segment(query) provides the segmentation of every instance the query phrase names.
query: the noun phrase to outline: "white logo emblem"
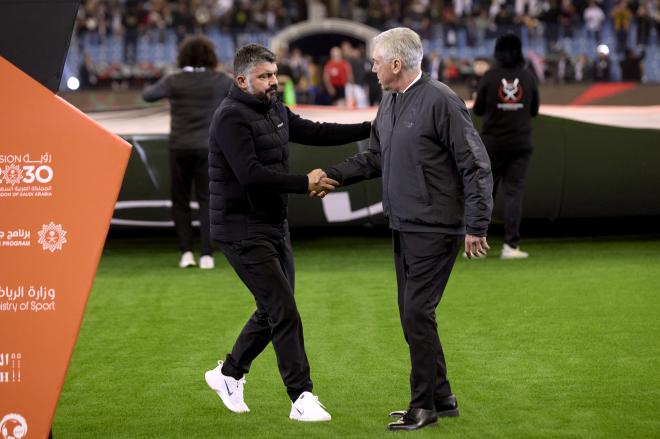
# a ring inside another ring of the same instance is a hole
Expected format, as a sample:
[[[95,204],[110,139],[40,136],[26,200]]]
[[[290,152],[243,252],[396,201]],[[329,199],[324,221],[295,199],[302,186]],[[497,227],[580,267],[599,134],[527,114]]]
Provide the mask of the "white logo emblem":
[[[15,164],[11,164],[6,166],[2,172],[2,179],[8,184],[13,186],[18,183],[20,183],[23,178],[23,171],[20,167]]]
[[[522,89],[523,88],[519,87],[520,83],[519,78],[515,78],[513,82],[509,82],[504,78],[502,78],[499,93],[500,97],[503,102],[519,102],[522,98]]]
[[[42,229],[38,232],[39,238],[38,243],[43,246],[43,250],[47,250],[51,252],[62,249],[62,245],[67,242],[66,236],[67,232],[63,230],[61,224],[55,224],[51,221],[48,225],[42,225]]]
[[[27,423],[24,417],[18,414],[11,413],[6,415],[5,415],[0,423],[0,432],[4,439],[20,439],[26,436],[28,429]]]

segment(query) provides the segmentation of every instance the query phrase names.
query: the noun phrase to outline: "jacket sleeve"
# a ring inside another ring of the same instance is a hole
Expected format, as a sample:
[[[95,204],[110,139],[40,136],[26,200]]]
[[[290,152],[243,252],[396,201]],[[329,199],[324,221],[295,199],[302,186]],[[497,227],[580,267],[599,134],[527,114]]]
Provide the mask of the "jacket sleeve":
[[[147,102],[153,102],[165,98],[169,97],[170,92],[166,75],[159,80],[155,83],[145,88],[142,95],[143,99]]]
[[[436,125],[441,142],[449,147],[452,153],[464,186],[465,204],[465,220],[467,233],[476,236],[486,236],[493,206],[492,194],[493,182],[489,158],[485,147],[472,123],[464,103],[456,95],[447,95],[435,108]]]
[[[247,187],[264,187],[285,193],[308,193],[308,177],[304,175],[293,175],[268,169],[257,158],[251,128],[238,111],[230,107],[228,107],[219,112],[210,134],[213,144],[219,145],[220,149],[240,184]]]
[[[293,142],[307,145],[322,146],[341,145],[365,139],[370,136],[371,122],[367,122],[352,124],[323,123],[315,122],[302,118],[286,107],[289,126],[289,140]]]
[[[486,111],[487,87],[487,78],[485,74],[479,82],[474,104],[473,109],[474,114],[478,116],[483,116]]]
[[[350,185],[368,179],[376,178],[382,176],[380,143],[376,123],[374,122],[371,131],[368,150],[357,154],[336,165],[323,169],[329,177],[335,179],[342,185]]]

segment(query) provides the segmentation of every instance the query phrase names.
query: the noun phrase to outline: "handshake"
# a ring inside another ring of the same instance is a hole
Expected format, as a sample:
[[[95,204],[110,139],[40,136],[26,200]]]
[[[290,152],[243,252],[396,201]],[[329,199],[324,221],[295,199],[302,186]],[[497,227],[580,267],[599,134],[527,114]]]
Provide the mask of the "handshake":
[[[308,193],[310,197],[322,198],[337,187],[339,186],[339,182],[328,177],[326,173],[321,169],[314,169],[307,174],[308,180]]]

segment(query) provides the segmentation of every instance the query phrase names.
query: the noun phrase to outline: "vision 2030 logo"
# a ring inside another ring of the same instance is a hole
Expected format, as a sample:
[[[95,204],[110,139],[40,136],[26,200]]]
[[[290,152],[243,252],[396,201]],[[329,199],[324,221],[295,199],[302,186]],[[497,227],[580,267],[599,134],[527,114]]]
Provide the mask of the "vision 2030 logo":
[[[26,436],[28,431],[28,425],[26,419],[18,413],[10,413],[5,415],[0,422],[0,433],[4,439],[20,439]]]
[[[14,186],[18,184],[31,184],[33,183],[46,184],[51,182],[54,175],[53,170],[50,164],[52,161],[52,157],[50,153],[42,153],[38,160],[32,160],[29,154],[0,154],[0,183],[4,183],[7,185]]]

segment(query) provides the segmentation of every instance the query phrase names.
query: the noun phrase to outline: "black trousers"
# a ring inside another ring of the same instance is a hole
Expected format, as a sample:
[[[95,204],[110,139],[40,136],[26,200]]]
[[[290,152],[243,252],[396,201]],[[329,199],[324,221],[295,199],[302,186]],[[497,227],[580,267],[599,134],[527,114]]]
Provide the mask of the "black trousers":
[[[532,153],[532,149],[515,149],[509,150],[489,147],[488,152],[491,162],[491,167],[494,181],[493,192],[494,198],[501,182],[503,187],[504,205],[504,242],[512,247],[518,247],[520,239],[520,228],[522,215],[525,181],[528,167]]]
[[[285,225],[280,237],[262,236],[235,242],[220,243],[220,248],[240,278],[255,297],[257,309],[244,326],[222,368],[222,374],[239,379],[248,372],[254,359],[272,342],[276,356],[280,373],[290,398],[294,401],[305,391],[312,391],[309,363],[305,352],[302,322],[294,298],[294,264],[288,229]]]
[[[410,379],[411,395],[410,407],[416,408],[433,409],[435,400],[448,396],[452,393],[447,376],[447,369],[444,354],[438,334],[435,310],[441,299],[457,255],[462,236],[433,233],[403,232],[393,231],[393,247],[398,289],[398,302],[401,323],[406,341],[409,346],[411,365]]]
[[[195,195],[199,205],[198,215],[200,224],[200,254],[205,255],[212,255],[213,251],[211,246],[210,233],[209,198],[208,155],[208,151],[203,149],[170,149],[171,196],[172,202],[172,214],[179,243],[179,249],[181,253],[193,250],[193,237],[192,216],[190,206],[190,201],[193,183],[195,188]]]

